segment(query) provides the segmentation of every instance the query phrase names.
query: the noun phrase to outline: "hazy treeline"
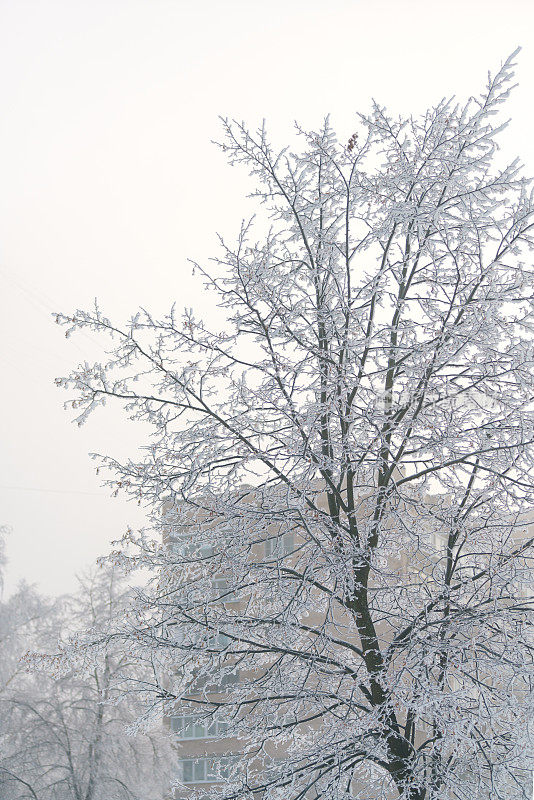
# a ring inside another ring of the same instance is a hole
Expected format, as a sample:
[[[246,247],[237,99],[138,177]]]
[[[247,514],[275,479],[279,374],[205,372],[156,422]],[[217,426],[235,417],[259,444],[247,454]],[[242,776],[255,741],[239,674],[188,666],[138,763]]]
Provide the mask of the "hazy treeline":
[[[40,596],[33,587],[22,584],[14,594],[0,603],[0,797],[4,800],[115,800],[131,799],[156,800],[164,795],[172,765],[170,745],[157,721],[141,730],[138,720],[147,709],[143,693],[143,673],[139,665],[134,666],[126,653],[108,644],[105,648],[84,649],[83,660],[76,630],[91,629],[98,644],[98,633],[127,602],[130,591],[114,570],[106,567],[97,569],[79,581],[77,593],[52,601]],[[126,679],[137,681],[140,691],[123,696],[122,688]]]

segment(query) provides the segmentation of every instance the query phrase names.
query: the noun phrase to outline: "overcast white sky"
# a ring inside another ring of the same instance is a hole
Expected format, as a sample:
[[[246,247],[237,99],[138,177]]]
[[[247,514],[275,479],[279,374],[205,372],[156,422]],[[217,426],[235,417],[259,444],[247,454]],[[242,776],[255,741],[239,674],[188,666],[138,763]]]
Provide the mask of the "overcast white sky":
[[[0,523],[10,524],[8,592],[23,578],[50,594],[72,590],[75,574],[108,550],[110,541],[143,520],[137,507],[108,498],[87,455],[90,450],[123,456],[140,442],[137,429],[112,414],[100,415],[79,431],[62,408],[66,395],[54,387],[54,378],[82,359],[97,360],[103,350],[90,336],[66,341],[50,312],[88,306],[96,296],[109,316],[125,317],[141,304],[159,313],[173,302],[202,309],[203,295],[191,277],[187,257],[204,260],[217,251],[216,230],[231,236],[248,213],[246,176],[227,167],[221,153],[209,142],[218,136],[218,114],[234,116],[255,125],[265,116],[278,143],[291,132],[293,119],[312,127],[329,111],[342,137],[351,135],[355,111],[367,109],[371,96],[397,111],[419,111],[449,93],[464,96],[481,90],[488,69],[495,69],[518,44],[523,46],[518,69],[519,86],[508,107],[513,123],[502,139],[507,156],[519,155],[534,174],[534,3],[528,0],[412,0],[113,0],[0,0],[0,347],[2,370],[0,401]]]

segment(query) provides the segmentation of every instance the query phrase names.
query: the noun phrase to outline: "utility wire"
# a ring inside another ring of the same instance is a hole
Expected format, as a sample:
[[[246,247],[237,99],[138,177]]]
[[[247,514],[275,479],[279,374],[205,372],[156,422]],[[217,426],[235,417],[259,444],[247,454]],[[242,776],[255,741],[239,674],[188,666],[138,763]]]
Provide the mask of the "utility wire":
[[[28,491],[50,493],[70,494],[87,495],[103,497],[108,497],[104,494],[99,492],[94,492],[78,490],[51,489],[36,487],[0,485],[0,489],[19,491]]]

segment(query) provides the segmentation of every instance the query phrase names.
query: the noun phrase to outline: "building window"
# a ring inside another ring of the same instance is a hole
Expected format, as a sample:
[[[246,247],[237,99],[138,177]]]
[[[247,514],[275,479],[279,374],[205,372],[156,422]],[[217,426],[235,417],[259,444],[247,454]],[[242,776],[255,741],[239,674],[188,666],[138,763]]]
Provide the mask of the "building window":
[[[205,560],[211,558],[214,554],[214,548],[212,544],[208,543],[197,543],[189,537],[178,538],[174,537],[170,543],[170,551],[174,554],[188,561]]]
[[[285,533],[281,536],[274,536],[265,540],[265,554],[267,559],[275,559],[281,556],[284,556],[293,551],[294,547],[294,538],[292,533]]]
[[[224,693],[227,687],[232,686],[239,682],[239,674],[237,670],[233,672],[226,672],[218,676],[215,682],[214,677],[204,675],[196,677],[192,683],[187,689],[186,694],[191,695],[198,694],[203,692],[216,693]]]
[[[230,587],[228,579],[223,577],[219,577],[212,580],[212,585],[215,597],[220,599],[224,602],[236,602],[237,597],[234,591],[230,589]]]
[[[203,720],[194,715],[183,715],[171,718],[171,729],[176,735],[176,739],[180,741],[185,740],[212,738],[216,738],[226,735],[228,723],[217,720]]]
[[[180,762],[181,774],[181,780],[184,784],[195,783],[199,783],[216,782],[229,777],[231,765],[236,761],[235,757],[214,757],[209,757],[193,759],[185,759]]]
[[[226,634],[221,632],[213,635],[210,635],[206,643],[208,650],[214,650],[223,651],[230,645],[231,641],[230,637]]]
[[[448,538],[446,533],[440,532],[432,532],[432,547],[434,552],[437,556],[441,556],[446,555]]]

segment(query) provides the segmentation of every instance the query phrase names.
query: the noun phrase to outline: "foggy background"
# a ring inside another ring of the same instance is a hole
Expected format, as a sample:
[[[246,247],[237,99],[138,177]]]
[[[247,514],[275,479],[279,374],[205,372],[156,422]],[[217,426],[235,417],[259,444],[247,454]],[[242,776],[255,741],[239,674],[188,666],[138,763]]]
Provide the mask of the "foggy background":
[[[110,498],[87,454],[92,451],[123,457],[142,443],[144,431],[107,407],[79,430],[62,407],[68,395],[53,383],[80,360],[98,361],[104,353],[98,338],[87,335],[66,340],[51,313],[89,307],[96,297],[106,315],[124,320],[141,305],[156,313],[164,313],[173,301],[208,316],[201,285],[192,277],[188,257],[204,262],[218,251],[216,231],[231,239],[252,206],[243,198],[252,185],[245,172],[227,166],[223,154],[210,142],[219,136],[218,114],[237,118],[254,127],[265,117],[275,142],[282,146],[292,134],[293,120],[312,128],[329,112],[342,141],[352,134],[356,111],[367,111],[372,96],[392,111],[417,113],[454,92],[462,99],[482,90],[486,77],[520,44],[517,78],[520,83],[506,108],[513,121],[500,140],[508,161],[517,154],[533,174],[534,6],[531,2],[363,0],[204,0],[0,0],[0,356],[0,523],[13,527],[8,540],[7,594],[21,578],[38,584],[39,590],[53,594],[74,590],[74,574],[108,551],[112,540],[144,519],[138,506]]]

